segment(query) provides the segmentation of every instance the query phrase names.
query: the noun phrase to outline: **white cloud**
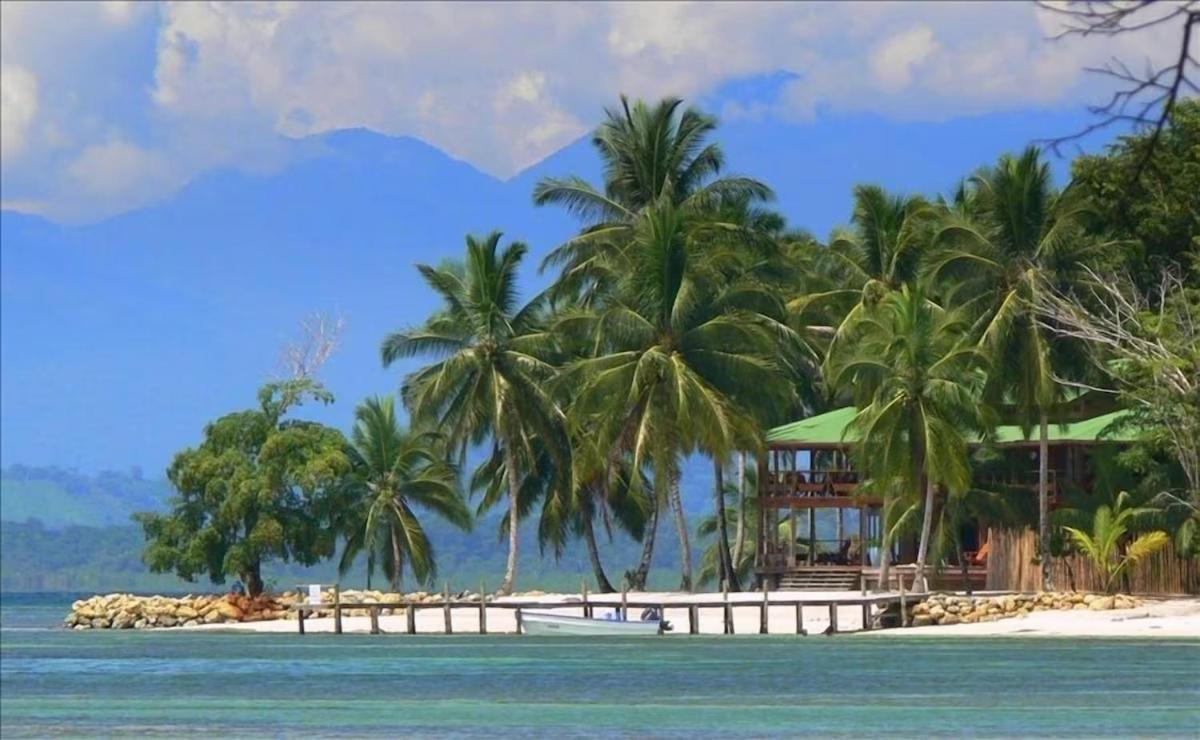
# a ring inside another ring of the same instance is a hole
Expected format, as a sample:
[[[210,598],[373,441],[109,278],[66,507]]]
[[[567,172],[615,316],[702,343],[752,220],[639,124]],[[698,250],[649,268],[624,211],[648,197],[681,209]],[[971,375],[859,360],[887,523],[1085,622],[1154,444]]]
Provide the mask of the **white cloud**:
[[[29,129],[37,113],[38,103],[37,79],[27,70],[17,65],[0,65],[0,138],[0,160],[6,161],[19,155],[25,148]]]
[[[918,120],[1040,105],[1075,106],[1104,95],[1080,70],[1115,53],[1136,62],[1172,52],[1172,28],[1112,39],[1046,41],[1056,22],[1026,3],[536,3],[274,3],[80,4],[64,10],[56,4],[3,3],[0,45],[6,71],[4,90],[4,190],[13,200],[44,202],[48,213],[86,219],[160,198],[146,184],[167,188],[209,168],[226,165],[262,168],[273,162],[272,137],[298,137],[338,128],[364,126],[384,133],[416,136],[499,177],[512,175],[585,133],[620,92],[643,97],[703,94],[730,80],[784,70],[796,75],[779,96],[768,100],[739,100],[725,109],[739,115],[805,118],[820,110],[871,113]],[[93,170],[103,160],[141,175],[113,177],[98,209]]]
[[[892,35],[876,47],[870,58],[870,65],[876,80],[886,89],[893,92],[907,87],[912,80],[913,68],[929,58],[939,47],[929,26],[919,25]]]

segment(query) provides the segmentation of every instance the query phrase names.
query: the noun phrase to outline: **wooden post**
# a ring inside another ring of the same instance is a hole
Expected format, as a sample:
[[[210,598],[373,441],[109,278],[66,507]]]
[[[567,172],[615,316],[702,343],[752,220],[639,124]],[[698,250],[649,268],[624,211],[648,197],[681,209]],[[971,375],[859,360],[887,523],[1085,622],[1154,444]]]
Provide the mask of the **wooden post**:
[[[865,571],[868,564],[868,543],[867,516],[868,508],[866,506],[859,508],[859,535],[861,567],[862,571],[860,577],[861,595],[865,596],[867,589],[867,577]]]
[[[690,604],[688,608],[689,634],[695,635],[699,633],[699,607],[695,604]]]
[[[865,631],[871,629],[870,622],[870,604],[865,602],[862,605],[862,630]]]
[[[627,587],[623,586],[621,596],[621,620],[628,620],[627,591]]]
[[[815,565],[815,551],[816,547],[815,526],[816,508],[808,508],[808,555],[807,562],[809,566]]]
[[[588,602],[588,592],[586,579],[581,581],[581,589],[582,601],[583,615],[586,619],[591,617],[591,611]]]
[[[340,585],[335,582],[334,589],[334,625],[336,634],[343,634],[340,595]]]
[[[370,633],[374,635],[380,634],[379,617],[379,607],[375,606],[369,607],[370,625]]]
[[[448,580],[444,587],[444,599],[443,604],[444,622],[445,634],[449,635],[453,633],[451,612],[450,591]]]
[[[522,612],[520,607],[517,607],[515,611],[516,623],[516,633],[521,635],[522,631]]]
[[[830,603],[829,610],[830,634],[836,634],[838,631],[838,611],[836,603]]]
[[[305,610],[302,608],[298,609],[298,620],[299,634],[304,636],[305,632]]]
[[[479,633],[487,635],[487,609],[486,594],[483,582],[481,580],[479,594],[480,598],[479,615]]]
[[[796,634],[802,636],[807,634],[803,626],[803,603],[798,601],[795,606],[796,618]]]
[[[899,593],[900,617],[900,626],[904,627],[908,626],[907,613],[907,601],[903,578],[900,582]]]
[[[415,607],[411,602],[406,604],[406,625],[407,633],[411,635],[416,635],[416,612]]]
[[[764,582],[763,591],[763,598],[760,616],[760,634],[769,634],[769,589]]]
[[[723,607],[724,627],[724,634],[734,634],[733,616],[732,609],[729,600],[729,594],[727,588],[723,592],[724,603]]]

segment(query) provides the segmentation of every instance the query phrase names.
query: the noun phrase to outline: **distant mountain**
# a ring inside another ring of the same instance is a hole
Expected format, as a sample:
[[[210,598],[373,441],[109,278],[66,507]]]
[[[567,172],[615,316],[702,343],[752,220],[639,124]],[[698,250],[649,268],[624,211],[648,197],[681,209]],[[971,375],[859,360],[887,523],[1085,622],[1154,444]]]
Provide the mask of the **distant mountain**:
[[[51,464],[91,471],[137,464],[159,477],[174,451],[198,441],[204,424],[222,413],[252,405],[257,386],[271,375],[281,342],[293,333],[300,317],[315,310],[341,311],[349,321],[341,349],[322,374],[338,403],[301,413],[347,429],[355,403],[367,395],[393,393],[411,361],[384,371],[377,350],[385,333],[422,320],[436,305],[412,265],[458,257],[466,233],[500,229],[532,246],[524,282],[531,291],[549,279],[535,271],[540,258],[578,226],[562,209],[538,209],[531,204],[531,189],[540,176],[577,173],[595,181],[601,168],[585,137],[508,181],[500,181],[415,139],[391,137],[359,129],[284,142],[290,154],[278,170],[257,173],[223,170],[202,176],[165,202],[89,225],[66,227],[15,212],[0,212],[0,455],[4,463]],[[1078,115],[996,115],[936,123],[899,123],[868,116],[818,116],[807,122],[729,115],[716,134],[727,152],[728,170],[761,177],[778,191],[778,205],[791,222],[821,235],[848,219],[852,185],[872,181],[900,191],[945,191],[976,167],[1035,138],[1073,129]],[[718,113],[741,99],[732,87],[703,102]],[[694,511],[706,502],[707,480],[686,480]]]
[[[33,467],[14,465],[0,470],[0,520],[7,522],[24,522],[35,520],[47,528],[56,529],[72,526],[130,526],[132,513],[162,509],[171,491],[166,481],[145,479],[137,469],[127,473],[107,471],[92,475],[55,467]]]

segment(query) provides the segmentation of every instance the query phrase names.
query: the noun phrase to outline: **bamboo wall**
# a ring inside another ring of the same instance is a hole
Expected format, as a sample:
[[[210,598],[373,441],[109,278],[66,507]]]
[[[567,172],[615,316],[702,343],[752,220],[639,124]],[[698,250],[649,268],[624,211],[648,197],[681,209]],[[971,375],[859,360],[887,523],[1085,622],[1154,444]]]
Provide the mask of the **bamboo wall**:
[[[987,562],[987,589],[1033,592],[1041,590],[1040,567],[1036,564],[1037,534],[1031,529],[1015,530],[989,528],[990,551]],[[1145,559],[1129,571],[1129,585],[1132,593],[1151,594],[1200,594],[1200,560],[1178,560],[1171,544],[1152,556]],[[1075,588],[1079,590],[1098,591],[1103,589],[1103,578],[1097,574],[1090,562],[1081,556],[1076,555],[1068,558],[1056,558],[1052,560],[1051,575],[1054,586],[1061,591],[1071,587],[1073,572]]]

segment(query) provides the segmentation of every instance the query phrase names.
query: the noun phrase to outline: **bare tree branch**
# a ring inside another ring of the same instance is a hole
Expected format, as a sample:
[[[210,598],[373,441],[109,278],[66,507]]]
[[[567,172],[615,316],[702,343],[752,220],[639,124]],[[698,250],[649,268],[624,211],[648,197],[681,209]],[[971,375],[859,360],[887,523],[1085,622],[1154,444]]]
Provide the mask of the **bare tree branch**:
[[[1152,133],[1133,171],[1132,180],[1136,182],[1151,159],[1163,130],[1181,94],[1200,92],[1193,77],[1200,71],[1200,65],[1191,51],[1196,29],[1200,24],[1200,0],[1073,0],[1064,3],[1038,0],[1039,7],[1062,18],[1063,30],[1050,39],[1097,36],[1108,37],[1139,32],[1165,24],[1178,25],[1181,33],[1179,49],[1172,63],[1156,68],[1148,62],[1143,72],[1133,72],[1125,62],[1115,58],[1102,67],[1085,68],[1088,72],[1112,78],[1122,85],[1105,104],[1088,106],[1088,111],[1099,120],[1072,134],[1042,141],[1058,155],[1064,145],[1077,141],[1096,131],[1120,123],[1130,124],[1136,129],[1150,129]]]
[[[279,366],[282,376],[291,379],[313,378],[321,368],[337,349],[346,323],[344,317],[340,315],[333,316],[320,312],[316,312],[301,319],[299,332],[296,338],[285,343],[281,349],[279,357]]]

